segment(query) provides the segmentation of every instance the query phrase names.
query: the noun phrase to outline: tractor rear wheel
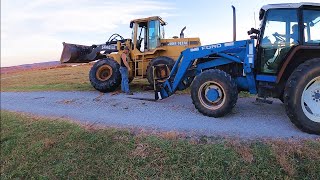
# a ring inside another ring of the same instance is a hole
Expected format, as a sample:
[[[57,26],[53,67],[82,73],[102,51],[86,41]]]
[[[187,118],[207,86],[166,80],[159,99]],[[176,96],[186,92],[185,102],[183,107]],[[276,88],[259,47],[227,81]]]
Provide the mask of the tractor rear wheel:
[[[235,82],[230,75],[223,71],[216,69],[210,69],[212,70],[207,70],[201,73],[200,75],[196,76],[191,86],[191,96],[193,103],[198,111],[207,116],[214,117],[221,117],[225,115],[230,112],[235,105],[237,101],[238,97],[238,93],[237,86]]]
[[[148,66],[147,69],[146,73],[147,75],[147,79],[150,85],[153,85],[154,81],[153,74],[153,70],[152,66],[159,65],[168,65],[170,72],[175,62],[172,58],[164,56],[160,56],[155,58],[150,61]],[[167,76],[170,74],[168,74],[164,71],[163,72],[160,76],[162,77],[156,77],[158,78],[162,78]]]
[[[300,129],[305,132],[316,134],[320,134],[320,58],[315,58],[304,63],[298,66],[294,72],[290,76],[286,84],[284,94],[284,101],[286,109],[287,114],[291,121]]]
[[[97,90],[101,92],[110,92],[115,90],[121,83],[121,75],[119,70],[120,66],[114,59],[109,58],[105,58],[98,61],[94,64],[90,71],[89,76],[90,81],[92,86]]]

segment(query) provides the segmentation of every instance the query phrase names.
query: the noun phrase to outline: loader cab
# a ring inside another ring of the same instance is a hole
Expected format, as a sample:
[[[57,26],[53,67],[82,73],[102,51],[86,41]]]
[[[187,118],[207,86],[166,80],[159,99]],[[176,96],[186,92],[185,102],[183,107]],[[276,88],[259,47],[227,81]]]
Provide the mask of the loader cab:
[[[319,7],[314,7],[311,5],[301,5],[297,4],[279,4],[263,6],[260,11],[259,18],[261,22],[258,44],[258,57],[257,66],[260,73],[273,75],[277,75],[287,55],[296,47],[302,45],[311,45],[319,46],[320,40],[320,11]],[[302,18],[307,17],[309,18]]]
[[[152,16],[154,17],[150,17],[141,19],[136,19],[131,21],[130,24],[130,28],[132,28],[132,37],[134,45],[133,49],[134,48],[140,51],[141,52],[150,51],[160,46],[160,39],[162,39],[164,35],[164,26],[167,24],[158,16]]]

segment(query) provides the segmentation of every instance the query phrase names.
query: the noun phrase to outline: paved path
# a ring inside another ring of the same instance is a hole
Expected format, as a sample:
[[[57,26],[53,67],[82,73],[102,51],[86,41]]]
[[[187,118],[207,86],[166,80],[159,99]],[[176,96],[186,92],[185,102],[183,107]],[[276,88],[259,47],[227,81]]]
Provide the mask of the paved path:
[[[44,116],[68,118],[87,123],[96,123],[104,125],[126,127],[149,128],[158,130],[186,132],[191,134],[194,133],[211,136],[217,135],[226,136],[235,136],[243,138],[314,138],[319,136],[309,134],[302,132],[291,123],[285,112],[284,105],[276,99],[273,104],[263,104],[255,103],[255,98],[239,98],[238,102],[231,114],[218,119],[204,116],[196,110],[191,101],[190,95],[176,95],[160,101],[154,102],[131,99],[127,96],[123,94],[114,95],[108,94],[103,94],[96,92],[1,92],[1,109],[21,112],[25,112]],[[147,92],[145,93],[136,93],[133,97],[153,98],[153,93]]]

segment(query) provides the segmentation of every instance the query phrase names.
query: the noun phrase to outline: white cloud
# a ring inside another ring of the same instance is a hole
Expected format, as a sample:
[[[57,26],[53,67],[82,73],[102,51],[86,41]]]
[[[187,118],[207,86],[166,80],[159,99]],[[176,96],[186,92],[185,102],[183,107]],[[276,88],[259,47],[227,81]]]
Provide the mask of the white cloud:
[[[128,26],[130,20],[138,17],[160,14],[167,16],[171,15],[166,11],[172,9],[170,4],[151,0],[135,0],[137,1],[121,0],[108,1],[102,0],[36,0],[32,1],[22,0],[6,0],[2,2],[1,13],[1,66],[7,66],[41,61],[54,60],[59,60],[62,47],[61,41],[86,44],[91,43],[102,42],[106,40],[109,32],[110,36],[117,28],[124,26],[126,29],[122,29],[126,36],[130,35],[130,30]]]

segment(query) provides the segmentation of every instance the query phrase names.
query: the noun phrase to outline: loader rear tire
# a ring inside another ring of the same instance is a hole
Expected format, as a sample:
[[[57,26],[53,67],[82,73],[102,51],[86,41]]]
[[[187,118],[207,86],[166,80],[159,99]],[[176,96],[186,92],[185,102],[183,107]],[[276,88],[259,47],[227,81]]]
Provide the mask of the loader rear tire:
[[[210,69],[212,70],[207,70],[201,73],[200,75],[196,76],[192,83],[191,88],[191,95],[192,101],[198,111],[207,116],[214,117],[221,117],[229,113],[235,105],[237,101],[238,97],[238,93],[237,86],[235,82],[230,75],[223,71],[216,69]]]
[[[302,64],[298,66],[295,70],[290,76],[286,84],[284,92],[284,100],[286,112],[292,123],[296,125],[300,129],[305,132],[315,134],[320,134],[320,58],[314,58],[316,59],[309,60]]]
[[[146,75],[147,73],[147,79],[150,85],[153,85],[154,81],[153,83],[153,71],[152,66],[159,65],[161,64],[168,65],[170,72],[175,62],[172,58],[164,56],[160,56],[158,57],[157,57],[153,59],[149,62],[149,64],[147,68]]]
[[[120,69],[119,71],[120,65],[113,59],[109,58],[105,58],[98,61],[94,64],[90,71],[89,76],[90,81],[92,86],[97,90],[101,92],[111,92],[115,90],[121,83],[121,78]]]

